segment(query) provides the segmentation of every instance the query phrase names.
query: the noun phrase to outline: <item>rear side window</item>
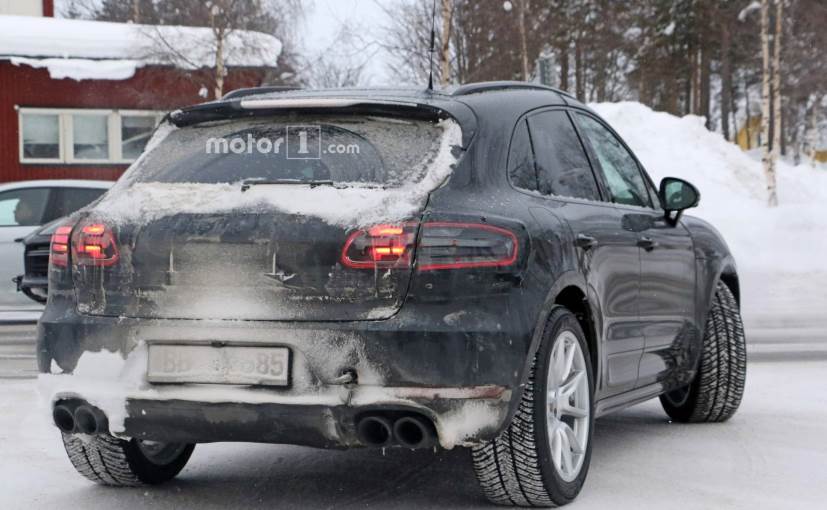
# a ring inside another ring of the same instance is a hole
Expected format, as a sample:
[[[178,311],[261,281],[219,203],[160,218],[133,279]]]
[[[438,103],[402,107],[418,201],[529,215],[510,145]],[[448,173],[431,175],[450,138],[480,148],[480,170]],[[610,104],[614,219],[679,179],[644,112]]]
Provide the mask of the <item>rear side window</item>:
[[[517,126],[512,137],[508,160],[508,167],[509,177],[513,185],[519,188],[534,191],[538,190],[538,183],[530,137],[526,121],[522,120]]]
[[[545,194],[596,201],[600,200],[598,187],[585,152],[568,114],[561,110],[543,112],[529,117],[528,122],[535,154],[540,191]]]
[[[149,152],[136,172],[138,182],[233,183],[245,181],[274,181],[287,180],[303,182],[328,181],[338,184],[362,184],[396,187],[423,179],[439,150],[445,131],[445,127],[432,121],[360,116],[335,117],[318,116],[301,118],[273,117],[229,120],[195,125],[172,131],[157,148]]]
[[[577,114],[578,122],[596,154],[613,202],[628,205],[633,205],[643,207],[652,207],[646,184],[635,159],[615,135],[596,120],[589,116],[582,114]]]

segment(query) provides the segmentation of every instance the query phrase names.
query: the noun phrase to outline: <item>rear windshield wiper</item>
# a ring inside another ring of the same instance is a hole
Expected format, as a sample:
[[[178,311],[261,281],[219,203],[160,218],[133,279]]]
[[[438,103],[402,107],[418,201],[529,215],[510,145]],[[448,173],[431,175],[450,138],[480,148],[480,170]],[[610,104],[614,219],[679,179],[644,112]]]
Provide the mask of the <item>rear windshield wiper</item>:
[[[272,180],[260,179],[250,179],[242,181],[241,191],[244,192],[256,185],[306,185],[312,188],[320,186],[334,186],[334,182],[331,180],[311,180],[289,179],[276,179]]]

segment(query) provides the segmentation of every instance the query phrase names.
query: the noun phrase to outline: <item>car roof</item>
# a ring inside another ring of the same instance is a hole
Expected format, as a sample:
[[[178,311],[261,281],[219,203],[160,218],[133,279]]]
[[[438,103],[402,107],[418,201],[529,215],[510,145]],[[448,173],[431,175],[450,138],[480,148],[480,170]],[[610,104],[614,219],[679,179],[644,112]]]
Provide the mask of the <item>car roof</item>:
[[[79,179],[59,179],[55,180],[32,180],[11,182],[0,184],[0,192],[18,189],[46,187],[69,188],[78,188],[109,189],[115,182],[113,181],[87,180]]]
[[[443,89],[430,90],[419,87],[374,87],[323,89],[303,89],[291,87],[261,87],[232,91],[221,99],[184,108],[171,113],[170,117],[174,124],[181,126],[232,116],[252,115],[256,111],[290,110],[305,111],[316,109],[332,111],[397,112],[421,110],[440,110],[454,117],[463,126],[463,147],[467,145],[479,128],[510,129],[524,113],[541,107],[566,105],[587,108],[565,92],[536,83],[509,81],[493,81],[467,84]]]

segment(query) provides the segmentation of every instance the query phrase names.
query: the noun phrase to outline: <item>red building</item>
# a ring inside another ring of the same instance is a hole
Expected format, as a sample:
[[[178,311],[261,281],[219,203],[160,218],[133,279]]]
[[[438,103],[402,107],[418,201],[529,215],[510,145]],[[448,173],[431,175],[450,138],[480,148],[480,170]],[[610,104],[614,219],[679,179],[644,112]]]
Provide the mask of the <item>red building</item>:
[[[159,27],[51,18],[53,2],[46,0],[39,9],[29,0],[11,0],[11,5],[31,10],[34,16],[0,15],[0,177],[0,182],[39,179],[76,178],[115,180],[140,153],[151,131],[166,112],[181,106],[201,102],[213,96],[212,65],[214,54],[210,52],[212,32],[205,28]],[[223,90],[261,85],[268,70],[274,68],[282,45],[272,36],[258,33],[242,32],[227,42],[226,60],[229,66]],[[159,42],[176,44],[175,51],[166,55],[154,50]]]

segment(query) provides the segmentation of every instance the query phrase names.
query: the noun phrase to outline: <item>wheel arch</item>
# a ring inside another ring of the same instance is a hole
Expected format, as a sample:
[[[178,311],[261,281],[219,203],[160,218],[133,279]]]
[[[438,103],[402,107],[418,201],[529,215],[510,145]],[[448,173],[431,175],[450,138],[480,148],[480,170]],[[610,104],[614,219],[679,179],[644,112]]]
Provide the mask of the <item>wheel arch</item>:
[[[589,298],[588,286],[585,277],[581,274],[574,271],[569,271],[559,276],[549,291],[540,311],[533,331],[531,344],[529,349],[519,378],[520,384],[514,389],[509,406],[508,414],[500,428],[499,433],[509,424],[516,413],[530,374],[531,368],[542,341],[548,319],[555,307],[565,307],[575,315],[584,332],[589,350],[589,356],[596,384],[599,379],[598,375],[601,369],[598,332],[601,323],[600,314],[596,301]]]

